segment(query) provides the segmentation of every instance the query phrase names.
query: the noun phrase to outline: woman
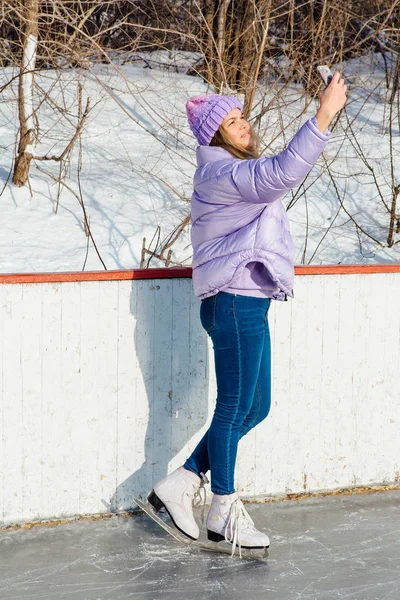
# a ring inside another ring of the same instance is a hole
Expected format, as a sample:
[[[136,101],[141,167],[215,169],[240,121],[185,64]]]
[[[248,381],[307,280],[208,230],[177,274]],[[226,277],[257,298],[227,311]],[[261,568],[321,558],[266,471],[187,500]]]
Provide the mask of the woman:
[[[206,480],[205,474],[211,470],[212,503],[207,521],[208,539],[218,542],[222,540],[247,548],[266,548],[270,545],[267,535],[257,530],[239,498],[234,482],[235,464],[239,440],[269,414],[271,400],[271,359],[268,311],[272,299],[283,300],[293,296],[294,250],[285,209],[280,199],[288,190],[300,184],[315,163],[330,137],[329,124],[346,102],[346,85],[337,71],[330,84],[320,95],[320,106],[315,116],[304,124],[283,152],[274,157],[259,157],[257,138],[242,113],[242,106],[236,98],[214,94],[201,95],[188,100],[186,107],[190,127],[199,142],[191,208],[194,293],[201,299],[200,317],[202,325],[213,341],[217,387],[216,407],[210,427],[185,464],[156,484],[148,499],[156,510],[164,506],[177,528],[191,539],[198,539],[199,530],[192,512],[192,500]]]

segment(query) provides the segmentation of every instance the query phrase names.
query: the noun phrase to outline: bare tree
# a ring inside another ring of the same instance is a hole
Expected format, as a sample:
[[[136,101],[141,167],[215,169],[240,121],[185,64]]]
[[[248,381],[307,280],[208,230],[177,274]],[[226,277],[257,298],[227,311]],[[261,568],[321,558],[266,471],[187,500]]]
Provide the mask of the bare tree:
[[[27,181],[30,161],[51,160],[61,166],[57,179],[59,190],[66,188],[62,173],[67,169],[75,144],[81,137],[89,112],[83,109],[62,148],[40,153],[39,120],[35,110],[44,103],[58,110],[50,92],[44,93],[39,84],[35,84],[34,75],[39,68],[50,67],[63,74],[69,68],[77,68],[82,76],[90,73],[125,113],[159,142],[161,147],[179,162],[189,160],[187,150],[191,143],[187,132],[177,130],[173,118],[149,103],[144,93],[128,80],[119,66],[125,62],[142,60],[145,68],[163,68],[163,56],[182,49],[198,55],[186,72],[201,77],[211,90],[223,93],[237,93],[243,96],[246,115],[259,130],[265,153],[279,151],[314,103],[321,84],[315,73],[315,66],[321,62],[340,67],[346,61],[374,50],[384,62],[387,95],[378,99],[388,107],[390,126],[386,117],[384,126],[390,163],[387,186],[383,181],[382,169],[357,142],[357,130],[346,122],[344,113],[337,124],[337,132],[343,124],[345,144],[353,145],[358,161],[356,169],[369,179],[381,201],[387,225],[383,234],[372,229],[367,221],[351,208],[348,189],[341,182],[352,174],[340,171],[340,152],[326,163],[321,163],[321,176],[330,181],[337,203],[335,210],[335,228],[342,215],[355,227],[360,244],[367,239],[388,247],[395,245],[400,228],[399,185],[396,175],[398,152],[395,137],[395,121],[399,122],[399,31],[400,11],[398,0],[303,0],[151,0],[123,0],[96,1],[4,0],[0,29],[9,45],[1,46],[3,64],[9,61],[20,66],[20,133],[14,180],[18,186]],[[162,238],[160,228],[148,247],[143,243],[142,263],[149,266],[151,260],[162,260],[166,265],[180,262],[172,258],[172,248],[188,226],[188,194],[162,176],[159,183],[184,207],[178,223]],[[106,63],[121,80],[154,126],[144,126],[107,86],[95,68],[98,62]],[[288,207],[293,208],[300,200],[309,206],[318,178],[311,177],[289,198]],[[350,104],[359,101],[360,96],[374,97],[374,88],[351,86]],[[322,231],[320,242],[304,248],[303,261],[315,259],[328,232]],[[154,173],[143,170],[138,175],[144,178],[154,178]],[[307,212],[307,231],[311,233],[312,225]],[[36,108],[33,101],[32,83],[36,92]],[[171,68],[180,69],[171,58]],[[84,218],[86,234],[89,219]],[[60,119],[67,114],[61,109]],[[329,234],[335,229],[331,222]],[[77,198],[84,199],[76,190]]]
[[[25,0],[21,7],[24,20],[24,39],[22,56],[19,79],[19,93],[18,102],[20,129],[19,136],[18,154],[16,158],[13,179],[13,183],[18,186],[23,186],[27,182],[29,173],[30,163],[34,152],[35,138],[34,104],[33,97],[33,76],[35,68],[37,52],[38,34],[38,0]]]

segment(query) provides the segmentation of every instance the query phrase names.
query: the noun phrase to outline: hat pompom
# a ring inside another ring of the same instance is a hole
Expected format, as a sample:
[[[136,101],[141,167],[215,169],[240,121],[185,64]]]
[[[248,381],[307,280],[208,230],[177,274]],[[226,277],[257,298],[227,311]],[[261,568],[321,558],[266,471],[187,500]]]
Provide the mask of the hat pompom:
[[[204,94],[205,95],[200,95],[192,98],[187,101],[186,106],[186,111],[190,127],[192,127],[195,123],[200,117],[209,102],[208,95]]]

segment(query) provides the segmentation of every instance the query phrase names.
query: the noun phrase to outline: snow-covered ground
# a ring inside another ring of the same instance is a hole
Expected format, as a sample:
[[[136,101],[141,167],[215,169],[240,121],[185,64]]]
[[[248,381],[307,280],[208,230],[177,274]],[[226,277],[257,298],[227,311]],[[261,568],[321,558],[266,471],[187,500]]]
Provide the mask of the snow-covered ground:
[[[78,174],[80,143],[75,144],[61,187],[50,176],[59,179],[60,164],[53,161],[37,161],[31,166],[30,187],[16,188],[10,181],[18,126],[16,97],[17,81],[3,90],[0,102],[0,273],[90,270],[104,269],[91,242],[85,235],[80,197],[84,200],[94,241],[108,270],[140,267],[143,236],[148,248],[159,225],[161,243],[189,215],[192,177],[195,169],[195,141],[186,121],[185,102],[190,96],[210,91],[200,78],[185,75],[182,55],[178,69],[149,69],[147,61],[121,62],[117,68],[98,64],[90,70],[42,71],[36,78],[35,101],[39,134],[36,155],[60,155],[73,135],[78,121],[78,83],[83,85],[83,109],[89,97],[91,109],[81,137],[81,168]],[[400,262],[400,242],[389,249],[386,244],[389,222],[388,206],[391,202],[391,165],[388,127],[389,109],[382,65],[376,55],[370,55],[346,65],[345,72],[350,84],[349,102],[321,159],[301,186],[285,197],[297,250],[296,263],[319,264]],[[281,150],[304,121],[315,113],[316,104],[313,100],[306,109],[300,88],[293,86],[277,99],[263,119],[260,132],[268,155]],[[190,266],[192,253],[188,225],[173,248],[172,263]],[[396,116],[392,129],[394,177],[397,186],[400,182],[400,149],[399,124]],[[272,87],[257,92],[254,115],[263,94],[270,100],[276,92]],[[11,68],[0,70],[0,87],[16,73]],[[163,266],[163,261],[151,259],[150,267]],[[165,56],[160,55],[156,62],[165,63]],[[326,170],[326,163],[330,165],[331,177]],[[157,249],[154,239],[151,250]]]

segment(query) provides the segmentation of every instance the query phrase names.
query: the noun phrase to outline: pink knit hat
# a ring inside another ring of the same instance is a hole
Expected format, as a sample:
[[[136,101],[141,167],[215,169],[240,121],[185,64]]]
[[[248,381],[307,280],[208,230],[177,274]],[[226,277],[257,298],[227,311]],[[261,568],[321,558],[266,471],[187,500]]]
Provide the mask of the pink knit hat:
[[[218,129],[226,115],[236,107],[243,111],[243,107],[239,100],[232,96],[227,96],[215,94],[204,94],[189,99],[186,104],[186,111],[190,128],[197,139],[200,145],[209,145],[214,135]]]

